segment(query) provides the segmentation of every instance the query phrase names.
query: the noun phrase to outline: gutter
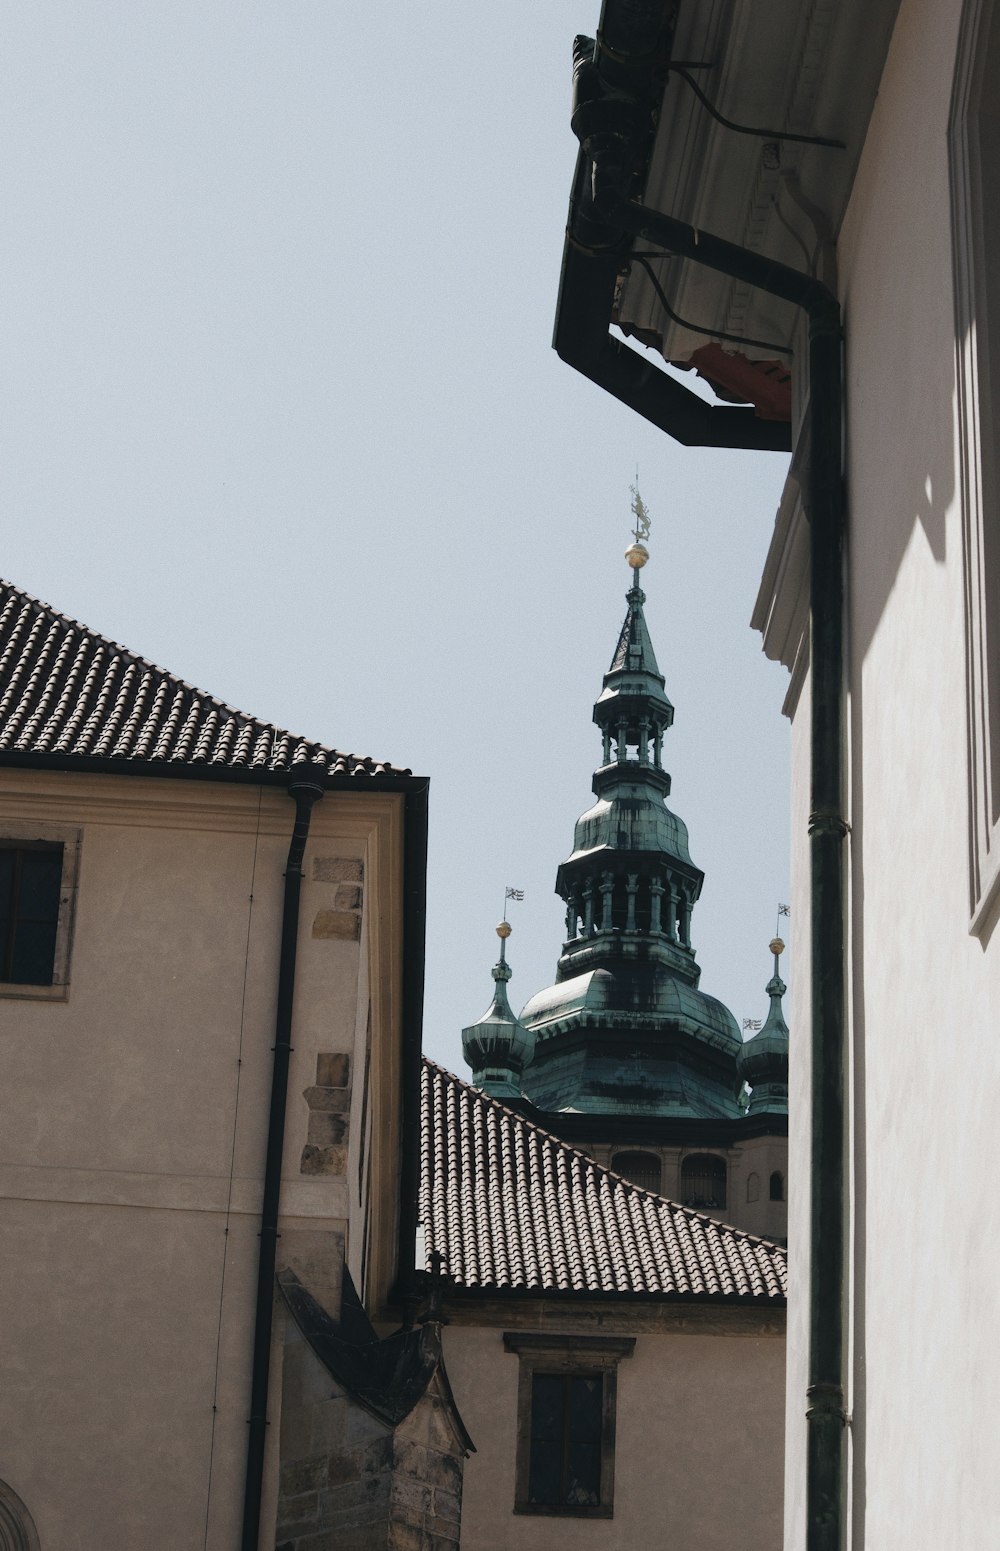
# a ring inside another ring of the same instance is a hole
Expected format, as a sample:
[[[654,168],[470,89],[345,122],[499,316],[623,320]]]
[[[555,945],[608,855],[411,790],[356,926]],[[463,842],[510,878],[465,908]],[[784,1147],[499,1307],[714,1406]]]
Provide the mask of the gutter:
[[[251,1398],[241,1542],[241,1551],[258,1551],[266,1437],[276,1252],[294,995],[302,866],[313,806],[325,795],[327,777],[324,767],[302,765],[288,779],[287,790],[297,807],[285,870],[274,1053],[264,1177],[251,1377]]]
[[[407,791],[404,812],[404,918],[402,1016],[400,1183],[396,1284],[389,1297],[403,1303],[405,1325],[412,1320],[418,1297],[415,1257],[420,1185],[422,1027],[426,932],[426,880],[428,837],[428,782],[423,782]]]
[[[265,1166],[251,1374],[251,1399],[240,1551],[258,1551],[263,1483],[281,1174],[287,1104],[302,867],[313,807],[329,790],[359,790],[359,778],[330,778],[322,766],[299,765],[287,779],[287,791],[297,805],[285,872],[274,1052]],[[400,1224],[397,1254],[397,1282],[408,1289],[413,1285],[420,1153],[420,1075],[426,927],[426,892],[428,781],[411,777],[371,777],[378,790],[402,791],[404,802],[402,1018],[400,1185]]]
[[[636,200],[636,125],[646,124],[643,145],[651,143],[669,51],[641,86],[641,53],[635,56],[641,94],[632,96],[621,76],[622,41],[608,45],[609,24],[627,25],[630,9],[605,0],[599,41],[576,40],[574,130],[581,140],[553,344],[562,358],[679,440],[690,445],[762,447],[761,433],[732,415],[752,416],[752,411],[699,410],[676,396],[696,397],[657,370],[620,346],[638,365],[625,365],[607,343],[614,279],[637,238],[757,287],[805,310],[809,321],[810,457],[803,497],[810,530],[811,754],[809,836],[811,912],[811,1122],[809,1344],[807,1403],[807,1551],[840,1551],[845,1529],[844,1283],[845,1223],[846,866],[843,639],[846,497],[842,469],[842,331],[838,299],[816,279],[644,206]]]

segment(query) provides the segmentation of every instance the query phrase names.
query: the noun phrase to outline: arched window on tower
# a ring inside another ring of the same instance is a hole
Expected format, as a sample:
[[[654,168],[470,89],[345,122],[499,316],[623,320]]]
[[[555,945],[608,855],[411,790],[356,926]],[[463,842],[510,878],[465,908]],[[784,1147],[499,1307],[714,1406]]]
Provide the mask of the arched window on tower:
[[[635,1185],[657,1193],[661,1192],[661,1161],[655,1154],[639,1151],[618,1153],[612,1156],[610,1165],[613,1171],[621,1175]]]
[[[784,1180],[781,1171],[773,1171],[770,1176],[770,1187],[769,1192],[771,1201],[784,1201]]]
[[[681,1171],[681,1198],[685,1205],[702,1210],[716,1210],[725,1208],[727,1200],[727,1173],[725,1160],[717,1156],[697,1153],[684,1159]]]
[[[755,1172],[751,1172],[747,1180],[747,1203],[755,1203],[759,1198],[760,1183],[758,1174]]]

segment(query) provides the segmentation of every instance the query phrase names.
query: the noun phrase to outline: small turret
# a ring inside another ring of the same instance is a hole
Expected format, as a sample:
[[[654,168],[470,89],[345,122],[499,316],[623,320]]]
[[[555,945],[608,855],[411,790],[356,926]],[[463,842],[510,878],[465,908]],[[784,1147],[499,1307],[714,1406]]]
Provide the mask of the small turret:
[[[744,1043],[737,1057],[737,1067],[740,1078],[752,1089],[746,1113],[753,1115],[764,1113],[788,1113],[789,1030],[783,1015],[782,998],[787,988],[779,973],[779,958],[786,945],[776,936],[769,945],[774,958],[774,973],[766,987],[771,1009],[762,1028]]]
[[[462,1030],[463,1055],[473,1072],[473,1084],[495,1098],[521,1097],[521,1075],[534,1050],[535,1036],[514,1015],[509,1005],[506,987],[512,973],[505,956],[506,941],[513,929],[505,919],[495,928],[501,944],[500,958],[491,971],[496,987],[489,1010],[476,1022]]]

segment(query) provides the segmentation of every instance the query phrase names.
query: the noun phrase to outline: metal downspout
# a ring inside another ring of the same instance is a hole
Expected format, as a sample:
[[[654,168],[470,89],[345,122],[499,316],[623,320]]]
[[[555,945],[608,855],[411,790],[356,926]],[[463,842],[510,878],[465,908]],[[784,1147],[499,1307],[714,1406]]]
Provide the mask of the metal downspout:
[[[312,808],[326,790],[326,768],[303,765],[291,773],[287,789],[297,808],[286,862],[277,997],[274,1054],[264,1178],[251,1378],[251,1394],[244,1503],[240,1551],[258,1551],[267,1419],[267,1409],[282,1160],[285,1126],[303,856],[309,831]]]
[[[836,297],[817,280],[637,204],[618,200],[607,214],[624,229],[688,259],[741,279],[805,309],[809,320],[810,453],[805,502],[810,529],[811,762],[809,831],[811,915],[811,1178],[809,1352],[807,1400],[807,1551],[841,1551],[845,1524],[844,1284],[845,1228],[846,869],[844,843],[849,829],[843,813],[845,788],[843,620],[846,500],[842,469],[842,378],[840,309]]]

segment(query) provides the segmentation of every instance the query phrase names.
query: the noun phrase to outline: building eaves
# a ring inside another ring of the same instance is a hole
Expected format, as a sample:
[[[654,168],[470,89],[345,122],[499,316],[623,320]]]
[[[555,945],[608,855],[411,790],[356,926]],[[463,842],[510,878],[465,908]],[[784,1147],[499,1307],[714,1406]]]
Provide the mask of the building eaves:
[[[425,1058],[423,1065],[420,1211],[426,1256],[441,1255],[441,1271],[461,1289],[497,1292],[632,1297],[781,1306],[787,1294],[787,1257],[780,1247],[637,1187]]]
[[[411,774],[384,761],[339,751],[238,711],[62,614],[6,582],[0,581],[0,763],[141,774],[200,775],[224,779],[283,780],[299,765],[322,767],[332,782],[360,779],[392,785]]]

